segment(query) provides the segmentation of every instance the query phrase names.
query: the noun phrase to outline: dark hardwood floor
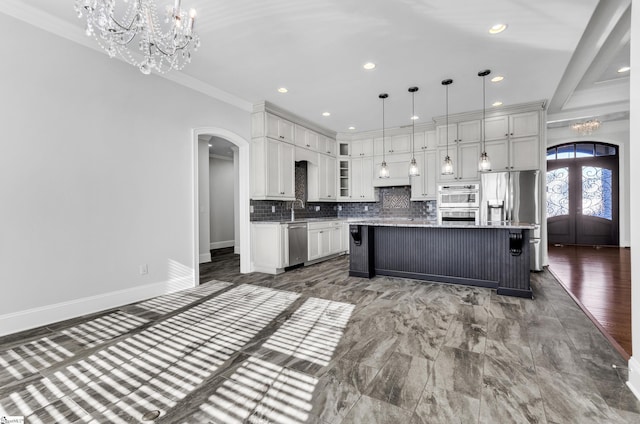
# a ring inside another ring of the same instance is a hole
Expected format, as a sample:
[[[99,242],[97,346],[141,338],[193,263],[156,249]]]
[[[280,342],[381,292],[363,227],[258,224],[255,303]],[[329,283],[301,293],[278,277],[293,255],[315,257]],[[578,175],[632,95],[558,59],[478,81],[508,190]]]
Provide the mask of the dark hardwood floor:
[[[597,323],[619,346],[628,357],[632,354],[631,333],[631,279],[630,248],[557,245],[549,245],[549,270],[558,278],[561,283]]]

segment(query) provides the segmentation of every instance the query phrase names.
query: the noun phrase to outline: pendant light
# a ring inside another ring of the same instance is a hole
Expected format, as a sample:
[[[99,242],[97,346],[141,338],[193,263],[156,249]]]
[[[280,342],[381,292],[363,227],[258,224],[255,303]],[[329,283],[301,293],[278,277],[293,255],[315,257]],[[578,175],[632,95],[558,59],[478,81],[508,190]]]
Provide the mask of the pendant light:
[[[491,170],[491,165],[490,160],[486,152],[486,146],[485,131],[486,123],[485,119],[486,111],[486,87],[485,82],[486,76],[492,72],[489,69],[478,72],[478,76],[482,77],[483,83],[483,106],[482,129],[482,152],[480,156],[479,165],[479,171],[484,172]]]
[[[418,90],[418,87],[411,87],[407,90],[412,94],[412,113],[411,117],[412,125],[412,129],[411,148],[412,156],[409,167],[409,176],[412,177],[419,176],[420,172],[414,155],[415,131],[415,94]]]
[[[382,142],[383,158],[381,166],[379,173],[379,178],[389,178],[390,176],[389,170],[387,164],[385,160],[385,101],[388,97],[388,93],[383,93],[378,96],[382,101]]]
[[[441,82],[445,87],[446,91],[446,156],[442,165],[441,175],[453,175],[453,164],[449,155],[448,150],[448,146],[449,118],[449,110],[448,93],[449,85],[453,83],[453,79],[446,79]]]

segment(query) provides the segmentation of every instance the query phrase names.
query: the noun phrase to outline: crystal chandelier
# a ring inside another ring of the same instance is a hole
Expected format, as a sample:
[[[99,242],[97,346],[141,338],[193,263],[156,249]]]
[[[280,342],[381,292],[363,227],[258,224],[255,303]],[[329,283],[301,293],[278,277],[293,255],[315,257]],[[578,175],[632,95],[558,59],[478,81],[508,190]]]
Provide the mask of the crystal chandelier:
[[[161,24],[154,0],[76,0],[75,9],[79,18],[86,15],[86,35],[95,37],[99,45],[112,57],[119,56],[127,62],[139,68],[142,73],[148,75],[154,70],[160,73],[165,73],[173,69],[180,70],[191,61],[191,50],[195,51],[200,46],[199,38],[194,31],[196,12],[192,8],[188,13],[181,8],[181,0],[175,0],[174,6],[167,6],[165,16]]]
[[[572,124],[571,128],[575,131],[582,135],[589,135],[600,128],[601,122],[596,119],[592,119],[594,120],[589,120],[584,122],[580,122]]]

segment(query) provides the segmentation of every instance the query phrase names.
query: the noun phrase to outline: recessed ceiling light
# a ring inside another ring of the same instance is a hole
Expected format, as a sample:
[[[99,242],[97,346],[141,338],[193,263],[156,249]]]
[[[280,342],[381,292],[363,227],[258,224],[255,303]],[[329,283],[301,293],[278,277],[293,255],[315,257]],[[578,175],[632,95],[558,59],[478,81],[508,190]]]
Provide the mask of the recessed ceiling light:
[[[620,68],[616,71],[619,73],[624,73],[630,71],[631,68],[629,66],[625,66]]]
[[[363,67],[365,70],[373,70],[376,66],[376,64],[371,62],[368,62],[364,64]]]
[[[491,79],[491,83],[492,82],[496,83],[501,81],[504,80],[504,77],[499,75],[496,76]]]
[[[415,115],[410,118],[412,120],[418,120],[419,118],[419,116]]]
[[[331,113],[329,112],[323,112],[322,115],[323,116],[327,117],[331,115]]]
[[[284,87],[279,87],[277,91],[280,93],[287,93],[288,91],[288,89]]]
[[[353,126],[351,126],[347,129],[352,130],[354,130],[357,129]]]
[[[507,28],[507,24],[495,24],[489,29],[489,33],[492,34],[497,34],[502,32]]]
[[[492,106],[496,107],[499,106],[500,106],[504,103],[500,101],[497,101],[493,103]]]
[[[208,144],[208,147],[212,147],[212,144]]]

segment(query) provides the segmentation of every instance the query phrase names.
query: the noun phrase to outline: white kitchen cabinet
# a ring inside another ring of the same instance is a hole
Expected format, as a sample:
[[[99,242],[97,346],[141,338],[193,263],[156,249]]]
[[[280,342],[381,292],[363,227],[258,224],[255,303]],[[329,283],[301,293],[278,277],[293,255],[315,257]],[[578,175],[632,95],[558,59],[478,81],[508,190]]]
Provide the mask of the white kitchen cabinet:
[[[353,201],[375,201],[373,183],[373,158],[369,157],[365,157],[361,158],[356,158],[351,160],[351,194],[350,199]]]
[[[336,167],[336,158],[323,154],[317,154],[317,166],[312,166],[308,167],[308,201],[336,201],[336,178],[337,174]]]
[[[430,151],[420,152],[415,155],[420,171],[420,175],[416,177],[411,177],[411,200],[427,200],[436,198],[437,190],[437,186],[436,182],[438,173],[442,170],[437,161],[437,150],[428,150]]]
[[[288,243],[288,228],[286,224],[281,224],[277,222],[271,223],[251,223],[251,257],[254,271],[272,274],[280,274],[288,264],[288,254],[289,250]]]
[[[416,133],[415,144],[415,151],[430,150],[435,150],[437,146],[437,136],[435,130],[430,130],[423,133]]]
[[[442,175],[441,172],[442,165],[447,154],[447,147],[438,147],[438,164],[439,170],[437,176],[437,180],[442,182],[463,180],[461,181],[475,180],[479,180],[478,167],[478,163],[480,156],[480,147],[479,143],[460,143],[456,146],[449,146],[449,155],[453,163],[454,174],[450,175]]]
[[[540,141],[538,136],[531,136],[533,137],[510,138],[510,170],[519,170],[540,169]]]
[[[509,162],[509,140],[504,138],[500,139],[487,141],[485,143],[485,150],[490,159],[491,165],[491,170],[496,171],[508,170],[510,165]]]
[[[314,151],[318,151],[318,139],[319,135],[313,131],[299,125],[295,125],[295,144],[298,146],[309,149]]]
[[[294,124],[287,120],[267,112],[265,112],[266,118],[266,136],[271,138],[290,143],[294,143]]]
[[[528,112],[509,115],[509,137],[524,137],[537,136],[539,133],[539,112],[535,111],[533,112]]]
[[[320,134],[319,139],[323,141],[322,144],[319,140],[319,150],[321,153],[324,151],[327,154],[331,156],[336,156],[336,142],[334,139],[321,135]],[[320,151],[320,146],[322,145],[324,147],[323,151],[322,151]]]
[[[381,167],[382,160],[382,156],[376,156],[374,166],[372,183],[374,187],[401,186],[410,185],[409,172],[409,166],[411,158],[411,153],[403,153],[395,154],[387,154],[385,158],[389,172],[389,178],[379,178],[379,171]]]
[[[384,145],[384,154],[386,155],[403,153],[407,153],[411,151],[411,134],[399,134],[401,135],[385,136]],[[383,146],[382,137],[374,138],[374,152],[375,156],[382,156],[383,152]]]
[[[453,143],[466,143],[479,142],[481,139],[481,120],[473,120],[471,121],[465,121],[457,123],[450,123],[448,134],[449,139],[448,141],[450,145]],[[447,125],[441,125],[436,127],[438,146],[447,145]]]
[[[500,140],[508,137],[509,129],[509,115],[503,115],[501,116],[492,117],[490,118],[486,118],[485,123],[485,140],[489,141],[494,140]]]
[[[343,240],[345,228],[344,221],[340,220],[332,221],[308,222],[308,263],[322,258],[346,252]]]
[[[293,145],[268,138],[263,137],[252,140],[252,149],[251,160],[252,164],[251,175],[251,179],[252,199],[259,200],[295,200],[294,171],[295,151]]]
[[[374,148],[373,143],[373,139],[363,139],[361,140],[355,140],[350,143],[351,144],[350,149],[349,156],[354,157],[368,157],[373,156],[373,150]]]

